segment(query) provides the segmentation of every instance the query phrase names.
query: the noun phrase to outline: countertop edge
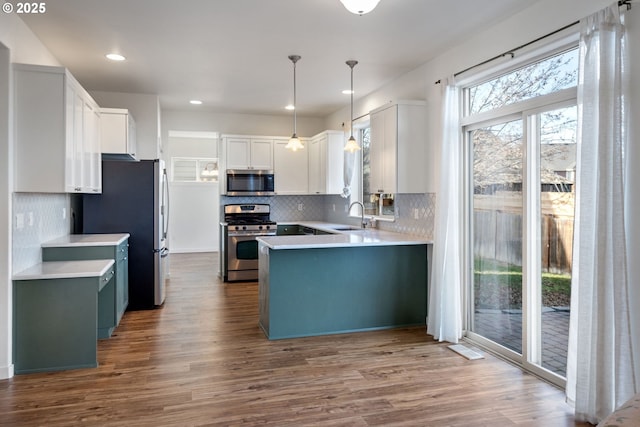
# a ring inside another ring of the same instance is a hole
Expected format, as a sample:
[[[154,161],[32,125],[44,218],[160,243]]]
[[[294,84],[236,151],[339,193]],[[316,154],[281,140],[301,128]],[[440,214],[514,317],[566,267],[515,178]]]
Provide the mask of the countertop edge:
[[[51,248],[60,247],[72,247],[95,246],[115,246],[120,244],[130,237],[130,233],[112,233],[108,234],[71,234],[42,243],[41,247]]]
[[[17,273],[12,276],[12,280],[16,281],[70,278],[99,277],[105,274],[116,262],[112,259],[105,259],[103,260],[60,261],[48,261],[37,264]]]
[[[270,249],[279,250],[324,248],[350,247],[383,246],[422,245],[434,244],[432,240],[419,236],[377,229],[349,230],[342,231],[335,227],[342,227],[342,224],[325,223],[320,221],[288,221],[286,222],[278,222],[279,225],[301,225],[333,233],[328,235],[306,235],[258,236],[257,240]]]

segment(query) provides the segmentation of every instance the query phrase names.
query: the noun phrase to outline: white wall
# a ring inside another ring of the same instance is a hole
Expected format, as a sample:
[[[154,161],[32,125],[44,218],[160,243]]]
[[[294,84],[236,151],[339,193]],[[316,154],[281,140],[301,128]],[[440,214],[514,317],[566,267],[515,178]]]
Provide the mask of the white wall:
[[[219,251],[219,191],[217,182],[198,182],[194,183],[170,182],[170,207],[169,248],[172,253]],[[218,139],[211,135],[204,137],[205,132],[181,132],[181,136],[173,136],[171,131],[164,151],[168,169],[172,157],[195,157],[218,158]],[[172,180],[171,170],[168,177]]]
[[[16,15],[1,13],[0,18],[0,204],[2,208],[0,215],[0,379],[11,377],[13,373],[12,346],[12,284],[11,280],[12,272],[12,195],[13,187],[12,170],[13,141],[12,119],[10,107],[11,101],[10,86],[11,88],[10,62],[19,62],[46,65],[61,65]]]
[[[115,92],[89,91],[91,95],[101,108],[124,108],[129,110],[134,118],[136,123],[136,128],[137,158],[141,160],[149,160],[162,158],[162,150],[159,130],[161,126],[159,104],[159,99],[157,95]]]
[[[1,208],[0,213],[0,246],[1,250],[0,267],[0,378],[7,378],[13,375],[11,352],[11,331],[12,309],[11,305],[12,297],[11,276],[11,243],[12,217],[11,188],[12,162],[10,162],[12,155],[9,132],[10,78],[10,50],[0,43],[0,129],[4,131],[0,132],[0,200],[7,202],[0,204]]]
[[[216,113],[197,110],[189,111],[163,110],[162,135],[163,141],[167,141],[169,130],[178,131],[215,131],[221,134],[236,134],[278,136],[290,136],[293,128],[293,118],[286,115],[256,115],[225,113]],[[297,132],[299,136],[312,136],[326,129],[322,118],[310,118],[297,116]]]

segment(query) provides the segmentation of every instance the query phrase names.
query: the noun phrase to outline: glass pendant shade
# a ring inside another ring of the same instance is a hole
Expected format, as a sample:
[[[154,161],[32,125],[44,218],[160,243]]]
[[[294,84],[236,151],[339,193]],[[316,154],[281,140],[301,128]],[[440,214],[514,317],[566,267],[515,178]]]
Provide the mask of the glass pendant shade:
[[[361,15],[371,12],[375,8],[379,2],[379,0],[340,0],[346,9],[352,13],[356,14]]]
[[[353,136],[350,136],[344,148],[344,151],[347,151],[353,153],[361,149],[361,148]]]
[[[300,149],[303,149],[304,147],[300,140],[295,133],[294,133],[290,139],[285,147],[287,149],[289,149],[293,151],[296,151]]]
[[[296,110],[296,62],[302,58],[298,55],[291,55],[287,57],[292,61],[293,65],[293,133],[290,139],[285,148],[294,151],[305,148],[304,147],[297,135],[296,126],[296,117],[297,119]]]
[[[354,94],[353,85],[353,68],[358,62],[354,60],[349,60],[345,62],[351,68],[351,84],[350,95],[351,99],[350,103],[351,109],[351,126],[350,130],[351,134],[344,148],[344,150],[352,153],[361,149],[354,136],[353,135],[353,92]]]

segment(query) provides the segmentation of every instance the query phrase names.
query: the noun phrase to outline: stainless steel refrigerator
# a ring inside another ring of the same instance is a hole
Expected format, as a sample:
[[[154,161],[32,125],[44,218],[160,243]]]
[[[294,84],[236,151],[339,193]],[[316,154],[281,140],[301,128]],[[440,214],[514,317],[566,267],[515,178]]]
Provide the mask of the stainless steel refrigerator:
[[[166,170],[163,160],[122,161],[116,160],[102,160],[102,195],[87,194],[82,196],[82,233],[130,233],[129,246],[129,302],[128,309],[135,310],[155,308],[162,305],[165,299],[169,250],[167,246],[168,240],[169,196]]]

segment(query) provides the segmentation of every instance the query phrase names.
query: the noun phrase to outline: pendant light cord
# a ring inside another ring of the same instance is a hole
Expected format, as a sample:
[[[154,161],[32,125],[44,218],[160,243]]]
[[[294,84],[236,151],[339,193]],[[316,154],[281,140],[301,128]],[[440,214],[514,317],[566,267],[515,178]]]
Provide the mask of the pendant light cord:
[[[293,98],[294,112],[294,116],[293,131],[294,135],[297,135],[297,125],[296,127],[297,119],[297,112],[296,91],[296,65],[297,59],[293,59],[293,81],[294,85]]]
[[[350,94],[351,110],[350,114],[351,122],[350,129],[351,137],[353,137],[353,97],[354,93],[353,86],[353,66],[351,66],[351,87]]]
[[[353,121],[354,123],[353,114],[353,97],[354,93],[353,86],[353,68],[357,65],[358,61],[354,60],[349,60],[345,62],[351,69],[351,88],[350,92],[351,110],[350,119],[351,117],[351,124],[350,129],[351,139],[353,139]]]
[[[297,137],[297,113],[296,90],[296,65],[297,61],[301,59],[301,55],[291,55],[287,57],[293,62],[293,101],[293,113],[294,111],[293,118],[293,137]]]

